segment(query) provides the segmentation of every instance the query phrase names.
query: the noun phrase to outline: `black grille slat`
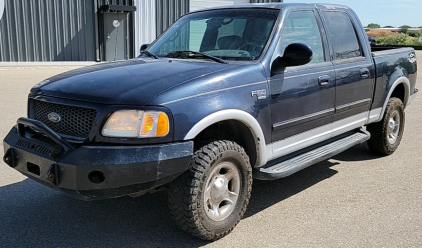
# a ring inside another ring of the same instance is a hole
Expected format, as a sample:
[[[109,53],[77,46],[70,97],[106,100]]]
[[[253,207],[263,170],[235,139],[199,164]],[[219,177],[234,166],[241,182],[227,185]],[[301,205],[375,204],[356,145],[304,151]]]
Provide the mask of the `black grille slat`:
[[[92,128],[96,115],[96,110],[94,109],[76,107],[58,104],[35,100],[33,100],[32,105],[33,112],[34,114],[33,118],[37,120],[42,122],[50,128],[57,133],[76,137],[81,138],[87,138]],[[47,116],[51,113],[56,113],[62,117],[60,121],[56,123],[49,120]]]

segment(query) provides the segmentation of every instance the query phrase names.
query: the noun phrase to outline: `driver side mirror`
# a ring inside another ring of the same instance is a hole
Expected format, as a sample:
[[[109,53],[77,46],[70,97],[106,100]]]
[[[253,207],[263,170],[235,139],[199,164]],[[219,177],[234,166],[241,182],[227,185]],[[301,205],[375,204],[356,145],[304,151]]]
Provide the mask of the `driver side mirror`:
[[[142,46],[141,44],[140,51],[141,52],[146,49],[147,49],[150,44],[143,44]]]
[[[313,57],[313,53],[311,48],[307,45],[300,43],[294,43],[287,46],[284,53],[283,57],[277,57],[274,61],[271,67],[271,72],[274,74],[279,74],[283,73],[284,69],[287,67],[297,66],[304,65],[310,62]]]

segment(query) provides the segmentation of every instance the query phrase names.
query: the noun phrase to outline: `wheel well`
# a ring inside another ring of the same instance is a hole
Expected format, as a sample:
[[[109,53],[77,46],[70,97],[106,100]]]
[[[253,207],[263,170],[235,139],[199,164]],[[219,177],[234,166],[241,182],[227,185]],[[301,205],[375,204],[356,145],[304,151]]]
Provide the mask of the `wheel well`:
[[[213,141],[220,140],[229,140],[235,142],[244,148],[249,157],[251,165],[254,166],[257,161],[257,152],[254,135],[248,127],[243,123],[239,121],[233,120],[227,120],[225,121],[218,122],[210,126],[205,129],[194,138],[194,149],[196,150],[205,145]]]
[[[397,85],[392,94],[391,97],[395,97],[400,99],[403,103],[403,104],[407,104],[405,102],[405,89],[404,84],[401,84]]]

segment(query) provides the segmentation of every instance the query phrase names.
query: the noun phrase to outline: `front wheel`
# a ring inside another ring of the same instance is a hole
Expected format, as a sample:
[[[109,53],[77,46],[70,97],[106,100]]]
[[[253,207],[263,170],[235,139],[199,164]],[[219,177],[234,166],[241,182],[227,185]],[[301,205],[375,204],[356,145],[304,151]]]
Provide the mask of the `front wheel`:
[[[252,171],[249,159],[243,148],[234,142],[230,141],[215,141],[201,148],[195,152],[191,160],[188,171],[183,174],[177,179],[170,184],[169,197],[169,206],[171,214],[176,223],[180,228],[197,237],[207,240],[216,240],[230,233],[240,220],[246,210],[249,201],[252,185]]]
[[[367,126],[367,130],[371,133],[371,138],[367,141],[370,150],[376,153],[383,155],[389,155],[393,153],[398,147],[401,141],[403,135],[405,120],[404,106],[401,100],[397,98],[391,98],[388,103],[382,120],[379,122],[371,124]]]

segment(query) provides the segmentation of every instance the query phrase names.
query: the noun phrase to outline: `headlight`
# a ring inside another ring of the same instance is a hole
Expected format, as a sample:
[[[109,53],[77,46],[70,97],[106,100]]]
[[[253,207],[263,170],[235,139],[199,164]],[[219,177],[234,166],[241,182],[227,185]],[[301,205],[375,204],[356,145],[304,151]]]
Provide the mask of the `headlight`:
[[[102,136],[115,137],[127,137],[142,138],[161,137],[166,136],[169,132],[169,119],[166,113],[159,111],[150,111],[128,110],[121,110],[113,113],[108,119],[102,131]]]

